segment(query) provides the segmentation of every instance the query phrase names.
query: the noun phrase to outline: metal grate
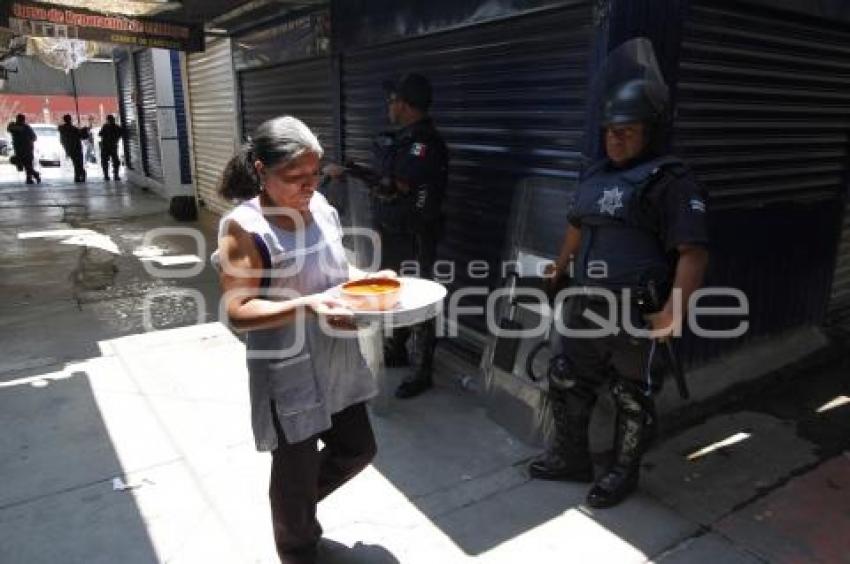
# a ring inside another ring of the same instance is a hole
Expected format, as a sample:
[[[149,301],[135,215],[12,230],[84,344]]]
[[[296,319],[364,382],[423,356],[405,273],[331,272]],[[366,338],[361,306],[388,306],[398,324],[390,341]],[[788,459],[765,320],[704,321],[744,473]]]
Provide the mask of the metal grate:
[[[145,50],[134,53],[134,59],[138,91],[137,103],[141,137],[141,148],[145,174],[151,178],[160,182],[164,181],[163,171],[162,167],[160,142],[158,132],[156,91],[152,53],[150,49]]]
[[[141,160],[141,149],[138,130],[136,107],[134,101],[134,94],[135,88],[133,79],[132,64],[128,56],[117,62],[116,68],[119,93],[119,109],[121,124],[125,127],[126,135],[126,140],[124,144],[124,158],[126,167],[134,170]]]
[[[184,98],[183,80],[181,67],[180,52],[171,50],[170,53],[170,60],[175,109],[175,115],[178,138],[180,174],[181,184],[191,184],[191,164],[189,152],[186,109],[187,109]]]
[[[734,342],[705,340],[691,343],[691,357],[713,357],[751,338],[777,335],[800,326],[821,324],[825,320],[836,253],[837,235],[846,186],[850,112],[850,26],[735,1],[699,0],[692,3],[684,27],[677,88],[676,152],[690,163],[710,194],[712,251],[709,285],[739,287],[750,299],[750,330],[745,338]],[[835,288],[845,285],[838,271]]]
[[[844,187],[850,125],[850,29],[796,21],[793,17],[761,8],[757,10],[732,2],[700,2],[695,2],[685,28],[680,67],[676,129],[676,151],[691,164],[710,193],[713,209],[793,201],[806,201],[836,198]]]
[[[572,190],[577,180],[585,126],[585,95],[592,15],[589,2],[577,5],[439,33],[345,53],[342,62],[343,134],[345,157],[369,163],[373,136],[388,127],[382,81],[413,71],[427,75],[434,87],[434,104],[431,113],[450,150],[450,177],[445,204],[447,219],[438,258],[452,260],[456,266],[456,288],[483,282],[467,276],[467,264],[475,259],[489,262],[491,276],[484,282],[492,286],[500,282],[498,263],[504,254],[512,200],[525,178],[545,176],[560,181],[563,191]],[[531,226],[536,229],[553,223],[566,212],[559,206],[542,203],[541,209],[553,217]],[[547,235],[559,239],[561,232]]]
[[[318,137],[327,155],[335,155],[335,129],[331,88],[331,67],[329,58],[316,58],[257,69],[246,70],[238,72],[242,111],[242,130],[243,136],[249,135],[264,121],[277,116],[291,115],[304,121]]]
[[[225,214],[233,205],[217,195],[218,184],[225,165],[236,151],[237,128],[234,76],[229,39],[208,40],[205,52],[188,55],[187,67],[192,133],[192,146],[194,153],[195,178],[199,199],[205,207],[219,214]]]

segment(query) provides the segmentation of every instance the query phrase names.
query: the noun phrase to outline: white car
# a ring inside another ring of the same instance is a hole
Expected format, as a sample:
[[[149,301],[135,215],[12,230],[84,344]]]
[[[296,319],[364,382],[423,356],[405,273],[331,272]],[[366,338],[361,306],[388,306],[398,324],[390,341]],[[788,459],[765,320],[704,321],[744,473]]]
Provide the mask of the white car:
[[[35,144],[35,160],[43,167],[51,166],[60,167],[65,154],[64,150],[61,144],[57,125],[51,124],[38,123],[31,126],[37,137]]]

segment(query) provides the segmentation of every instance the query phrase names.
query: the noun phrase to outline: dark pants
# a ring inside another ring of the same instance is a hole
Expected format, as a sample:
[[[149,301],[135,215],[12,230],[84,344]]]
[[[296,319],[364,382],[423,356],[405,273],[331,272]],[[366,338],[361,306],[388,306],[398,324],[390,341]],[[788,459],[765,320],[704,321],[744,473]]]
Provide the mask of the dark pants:
[[[108,170],[109,166],[110,159],[112,162],[113,175],[115,179],[119,179],[119,170],[120,162],[117,147],[111,147],[101,146],[101,163],[104,176],[107,180],[109,176]]]
[[[587,423],[597,398],[597,390],[601,384],[606,383],[610,385],[617,407],[617,416],[621,418],[623,406],[633,405],[638,417],[654,421],[654,406],[651,395],[660,388],[661,380],[655,369],[655,343],[647,337],[638,337],[628,334],[622,327],[618,334],[592,338],[560,337],[562,350],[556,351],[551,360],[549,374],[550,397],[553,402],[561,402],[565,407],[560,418],[556,417],[555,427],[565,427],[582,420],[581,429],[563,430],[582,434],[581,441],[586,444]],[[599,325],[582,315],[587,310],[609,320],[608,303],[576,296],[565,304],[565,326],[575,330],[598,330]],[[632,325],[643,327],[641,311],[631,305]],[[621,314],[621,303],[618,298],[617,305]],[[623,398],[637,400],[627,402]],[[625,391],[618,395],[617,390]]]
[[[574,385],[593,388],[613,378],[627,380],[652,391],[660,382],[653,378],[654,342],[648,338],[631,336],[624,329],[617,334],[593,338],[573,338],[567,337],[562,339],[563,355],[569,365],[567,370],[570,382]],[[607,319],[609,315],[607,302],[593,301],[576,296],[566,306],[565,323],[568,328],[579,330],[594,330],[600,327],[583,315],[585,309]],[[632,308],[631,317],[633,326],[643,327],[642,314],[636,308]],[[617,307],[621,308],[620,301],[617,299]],[[621,318],[622,308],[617,315]]]
[[[19,170],[24,170],[26,174],[26,183],[32,183],[34,178],[39,178],[39,173],[34,170],[34,153],[22,153],[16,152],[15,154],[20,164]]]
[[[312,438],[293,444],[287,443],[276,417],[275,422],[279,442],[278,447],[272,454],[272,465],[269,492],[275,541],[282,564],[311,564],[315,561],[317,544],[323,531],[316,518],[316,504],[366,467],[376,454],[375,441],[365,404],[359,403],[351,406],[332,416],[332,427]],[[319,452],[316,445],[319,438],[324,444],[324,448]]]
[[[78,151],[74,151],[67,153],[73,164],[74,170],[74,180],[78,182],[85,181],[86,177],[83,155],[82,150]]]
[[[382,268],[388,268],[404,274],[403,266],[406,261],[415,260],[418,265],[418,273],[422,278],[433,279],[438,237],[437,228],[423,230],[415,235],[397,235],[380,233],[383,247]],[[396,328],[387,340],[387,348],[398,354],[406,350],[406,343],[412,337],[412,365],[417,370],[417,374],[430,376],[436,342],[436,319],[430,320],[410,327]]]

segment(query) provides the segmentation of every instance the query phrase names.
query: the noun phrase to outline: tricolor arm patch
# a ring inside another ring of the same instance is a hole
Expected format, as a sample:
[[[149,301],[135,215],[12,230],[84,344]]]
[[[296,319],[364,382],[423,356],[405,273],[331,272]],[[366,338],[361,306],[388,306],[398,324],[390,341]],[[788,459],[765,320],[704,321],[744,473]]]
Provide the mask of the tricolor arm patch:
[[[421,143],[414,143],[411,147],[410,154],[416,157],[420,158],[424,158],[426,154],[427,148],[425,144]]]

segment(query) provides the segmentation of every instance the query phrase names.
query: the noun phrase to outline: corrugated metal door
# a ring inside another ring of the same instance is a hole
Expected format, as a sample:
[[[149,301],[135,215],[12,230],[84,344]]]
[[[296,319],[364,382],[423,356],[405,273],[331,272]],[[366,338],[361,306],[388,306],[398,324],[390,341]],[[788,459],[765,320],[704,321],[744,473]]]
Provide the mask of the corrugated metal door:
[[[138,131],[137,114],[135,102],[135,88],[133,79],[132,64],[129,58],[125,58],[118,61],[116,66],[117,72],[117,83],[119,91],[119,108],[121,124],[126,128],[126,143],[123,144],[125,164],[129,169],[134,169],[141,161],[141,149]]]
[[[304,121],[318,137],[327,155],[335,155],[335,138],[334,113],[331,82],[331,65],[329,59],[324,57],[293,62],[267,67],[239,71],[238,76],[242,118],[242,136],[250,135],[259,124],[268,119],[283,115],[292,115]]]
[[[850,327],[850,202],[845,208],[843,222],[832,286],[829,309],[829,319],[832,323]]]
[[[413,71],[426,75],[432,82],[434,92],[433,119],[450,147],[450,179],[445,203],[447,219],[438,257],[455,263],[455,288],[485,284],[492,286],[499,283],[512,201],[523,181],[531,177],[549,177],[565,191],[574,189],[580,166],[586,116],[585,99],[592,18],[591,3],[578,3],[570,7],[544,11],[345,53],[342,63],[343,133],[345,157],[369,163],[373,137],[388,126],[382,86],[383,80]],[[530,225],[533,230],[559,222],[567,214],[562,205],[547,205],[543,198],[540,203],[540,220]],[[490,266],[488,279],[483,280],[469,276],[468,265],[473,260],[486,260]],[[481,319],[461,320],[481,330]],[[544,234],[554,241],[561,238],[562,232]]]
[[[179,150],[180,184],[191,184],[191,162],[187,121],[187,106],[184,95],[183,68],[182,53],[178,51],[172,50],[170,56],[171,75],[178,145]]]
[[[713,205],[726,207],[835,197],[843,190],[850,122],[850,62],[849,33],[831,29],[828,23],[792,23],[790,19],[761,8],[748,10],[744,5],[703,0],[694,3],[685,30],[678,93],[677,148],[696,167],[711,193]]]
[[[192,144],[194,155],[195,177],[199,201],[207,208],[219,214],[225,214],[233,205],[218,196],[217,189],[224,166],[233,155],[237,144],[234,77],[229,38],[208,41],[204,52],[188,55],[189,102],[192,128]]]
[[[685,22],[677,90],[676,151],[691,164],[710,194],[713,255],[709,283],[740,288],[750,297],[750,337],[778,333],[799,326],[824,322],[848,167],[848,141],[850,137],[850,33],[844,26],[763,7],[754,7],[734,1],[694,0]],[[705,340],[698,345],[707,356],[715,356],[727,343]]]
[[[138,88],[138,108],[143,162],[146,175],[160,182],[164,181],[161,158],[161,152],[158,131],[156,90],[151,49],[144,50],[134,53],[134,59]]]

